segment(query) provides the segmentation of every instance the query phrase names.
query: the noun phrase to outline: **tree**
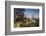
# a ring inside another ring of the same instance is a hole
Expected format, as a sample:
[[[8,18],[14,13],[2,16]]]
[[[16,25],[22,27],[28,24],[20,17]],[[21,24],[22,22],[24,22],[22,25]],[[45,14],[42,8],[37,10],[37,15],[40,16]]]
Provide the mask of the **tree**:
[[[14,8],[14,23],[17,22],[23,22],[24,20],[24,15],[25,9],[18,8]],[[17,15],[17,19],[16,17]]]

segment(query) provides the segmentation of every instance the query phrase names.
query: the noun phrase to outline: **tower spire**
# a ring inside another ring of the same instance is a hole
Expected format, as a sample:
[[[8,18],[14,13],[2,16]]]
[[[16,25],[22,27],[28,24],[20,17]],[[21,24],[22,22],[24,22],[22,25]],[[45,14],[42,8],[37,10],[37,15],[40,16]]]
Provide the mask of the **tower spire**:
[[[33,19],[34,17],[34,11],[33,13]]]

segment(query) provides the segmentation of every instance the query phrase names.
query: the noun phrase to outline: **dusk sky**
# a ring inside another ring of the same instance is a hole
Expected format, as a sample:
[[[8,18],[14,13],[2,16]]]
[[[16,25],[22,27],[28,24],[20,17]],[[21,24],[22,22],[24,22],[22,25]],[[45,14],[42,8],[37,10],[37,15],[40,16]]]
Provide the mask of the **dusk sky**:
[[[39,9],[25,9],[24,16],[26,16],[28,18],[32,18],[32,15],[35,15],[33,16],[37,18],[38,16],[39,18]]]
[[[34,14],[35,19],[36,18],[40,17],[39,16],[39,9],[35,9],[23,8],[14,8],[14,12],[18,11],[19,13],[20,11],[25,14],[23,15],[26,16],[28,18],[32,18]]]

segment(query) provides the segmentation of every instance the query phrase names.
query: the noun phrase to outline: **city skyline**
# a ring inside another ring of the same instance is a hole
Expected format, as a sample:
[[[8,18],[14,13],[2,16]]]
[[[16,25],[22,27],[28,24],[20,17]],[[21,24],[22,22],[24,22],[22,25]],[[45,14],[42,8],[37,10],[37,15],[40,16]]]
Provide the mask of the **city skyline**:
[[[37,26],[38,28],[39,24],[39,9],[35,9],[23,8],[14,8],[14,27],[36,27]]]
[[[25,9],[24,16],[26,16],[28,18],[32,18],[33,14],[34,16],[34,18],[39,18],[39,9]]]

